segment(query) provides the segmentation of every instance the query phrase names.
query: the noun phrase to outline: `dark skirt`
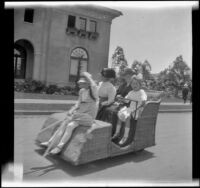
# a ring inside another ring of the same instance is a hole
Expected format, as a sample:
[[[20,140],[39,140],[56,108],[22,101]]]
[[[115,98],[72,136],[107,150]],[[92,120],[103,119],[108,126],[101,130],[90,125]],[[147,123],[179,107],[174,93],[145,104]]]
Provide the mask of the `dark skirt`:
[[[96,118],[98,120],[104,121],[112,124],[112,136],[115,132],[118,119],[118,115],[117,115],[119,110],[120,110],[121,107],[122,109],[122,105],[119,105],[115,103],[112,104],[107,106],[100,106]]]

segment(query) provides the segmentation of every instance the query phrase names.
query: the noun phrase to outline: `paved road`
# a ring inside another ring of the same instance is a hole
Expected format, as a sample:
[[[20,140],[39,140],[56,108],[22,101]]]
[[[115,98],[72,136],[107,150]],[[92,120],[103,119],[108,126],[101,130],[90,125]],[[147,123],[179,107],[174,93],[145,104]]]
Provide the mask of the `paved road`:
[[[140,181],[145,182],[169,182],[192,182],[192,113],[166,113],[164,114],[159,114],[158,117],[156,131],[156,146],[146,149],[140,153],[134,153],[116,157],[112,159],[106,159],[75,167],[62,160],[55,157],[49,157],[45,158],[42,156],[42,152],[39,147],[34,144],[34,140],[45,119],[48,116],[15,116],[15,162],[23,161],[24,173],[23,177],[24,181],[48,182],[58,180],[58,182],[84,183],[101,182],[108,183],[112,182],[131,183]]]

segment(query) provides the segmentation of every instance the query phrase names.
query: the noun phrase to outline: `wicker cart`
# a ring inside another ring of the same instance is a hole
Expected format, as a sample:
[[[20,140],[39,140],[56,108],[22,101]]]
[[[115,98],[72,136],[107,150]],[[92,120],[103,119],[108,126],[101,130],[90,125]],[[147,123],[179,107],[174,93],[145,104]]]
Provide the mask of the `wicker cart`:
[[[140,116],[137,121],[135,133],[134,138],[132,138],[132,142],[128,145],[124,147],[120,147],[113,142],[111,140],[112,129],[112,125],[109,123],[97,120],[96,119],[92,127],[87,127],[81,126],[76,128],[70,140],[64,147],[62,151],[58,156],[71,163],[75,165],[82,164],[101,159],[111,157],[141,150],[155,145],[155,132],[157,117],[160,103],[160,99],[156,101],[148,101],[145,105],[143,110]],[[51,131],[45,135],[38,135],[36,139],[38,143],[46,141],[51,137]],[[52,122],[57,121],[56,118],[52,117],[43,125],[42,130],[48,125],[50,121]],[[58,116],[62,118],[63,114],[61,112]]]

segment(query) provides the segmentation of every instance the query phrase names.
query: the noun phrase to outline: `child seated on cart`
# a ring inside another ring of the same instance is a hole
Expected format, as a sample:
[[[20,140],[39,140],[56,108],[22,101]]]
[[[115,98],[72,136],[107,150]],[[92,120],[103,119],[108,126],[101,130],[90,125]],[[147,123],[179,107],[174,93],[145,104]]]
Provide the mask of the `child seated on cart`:
[[[128,107],[123,107],[118,113],[118,121],[116,131],[112,139],[115,142],[120,146],[122,147],[127,145],[129,141],[130,130],[130,126],[134,126],[133,129],[133,133],[134,133],[137,120],[143,109],[143,107],[145,103],[147,100],[147,95],[143,89],[141,89],[142,85],[142,77],[139,75],[134,75],[131,80],[131,83],[132,91],[130,91],[127,95],[124,100],[124,102],[130,103],[130,106]],[[120,135],[120,131],[122,123],[125,123],[125,129],[123,137],[119,141],[118,139]],[[132,125],[130,125],[130,121],[132,117]]]
[[[44,154],[44,156],[50,153],[51,154],[56,154],[60,153],[64,145],[68,142],[71,137],[73,131],[76,127],[81,126],[90,126],[92,125],[97,113],[98,107],[98,101],[97,86],[91,75],[87,72],[83,72],[81,76],[83,77],[78,81],[78,83],[80,88],[81,88],[79,92],[79,98],[76,105],[70,110],[66,113],[66,117],[61,123],[59,127],[52,135],[50,139],[46,142],[41,143],[42,146],[47,146],[47,148]]]

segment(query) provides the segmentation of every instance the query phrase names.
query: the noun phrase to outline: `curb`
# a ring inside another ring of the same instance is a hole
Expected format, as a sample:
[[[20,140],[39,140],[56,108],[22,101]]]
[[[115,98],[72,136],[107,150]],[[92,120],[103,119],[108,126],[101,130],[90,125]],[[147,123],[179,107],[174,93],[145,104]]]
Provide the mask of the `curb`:
[[[15,110],[14,113],[14,115],[50,115],[50,114],[63,112],[63,110],[47,111],[37,111],[31,110],[27,111],[26,109],[26,111],[20,110]],[[159,113],[185,113],[192,112],[192,109],[170,109],[168,110],[159,110],[158,114]]]

